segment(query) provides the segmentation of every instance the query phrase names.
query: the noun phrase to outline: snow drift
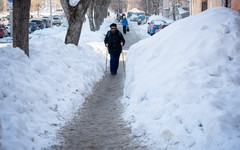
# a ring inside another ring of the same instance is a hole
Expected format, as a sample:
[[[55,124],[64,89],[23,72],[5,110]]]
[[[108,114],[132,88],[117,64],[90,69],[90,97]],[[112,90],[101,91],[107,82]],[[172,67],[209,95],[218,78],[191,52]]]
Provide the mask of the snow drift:
[[[175,22],[152,37],[139,42],[131,47],[127,56],[126,75],[123,103],[125,104],[126,111],[124,117],[132,123],[133,136],[142,136],[146,135],[150,138],[149,142],[153,149],[183,150],[190,149],[201,150],[199,149],[218,150],[237,150],[240,146],[240,59],[240,18],[239,13],[227,8],[220,7],[208,10],[194,16]]]
[[[86,44],[86,42],[101,42],[104,48],[103,40],[105,31],[94,32],[90,32],[88,23],[84,23],[81,41],[78,46],[70,44],[66,45],[64,42],[67,28],[59,27],[35,31],[31,36],[30,43],[30,59],[25,55],[23,51],[18,48],[14,48],[10,45],[0,48],[0,150],[21,150],[40,149],[45,148],[50,145],[58,144],[55,138],[58,129],[71,119],[84,101],[86,96],[91,93],[94,84],[101,79],[104,73],[104,65],[105,59],[103,54],[98,52],[94,51],[92,47]]]

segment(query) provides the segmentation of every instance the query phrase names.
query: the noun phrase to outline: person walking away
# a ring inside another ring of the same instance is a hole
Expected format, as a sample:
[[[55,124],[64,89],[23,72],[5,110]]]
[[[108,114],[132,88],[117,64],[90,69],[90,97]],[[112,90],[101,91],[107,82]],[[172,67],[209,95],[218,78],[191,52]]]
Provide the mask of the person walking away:
[[[127,22],[126,16],[123,16],[122,22],[123,28],[123,33],[126,34],[126,29],[128,25],[128,20]]]
[[[110,26],[111,30],[107,32],[107,33],[104,40],[105,45],[108,49],[108,53],[110,54],[110,69],[111,75],[116,75],[117,73],[118,68],[119,64],[119,58],[122,51],[122,46],[124,46],[125,42],[125,40],[121,32],[117,29],[117,25],[114,23],[113,22]]]

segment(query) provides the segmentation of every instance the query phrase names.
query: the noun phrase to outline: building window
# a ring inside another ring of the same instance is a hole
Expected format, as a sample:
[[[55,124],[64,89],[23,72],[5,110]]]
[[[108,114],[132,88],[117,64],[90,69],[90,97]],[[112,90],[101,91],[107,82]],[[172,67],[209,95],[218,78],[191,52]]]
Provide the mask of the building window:
[[[231,8],[231,0],[222,0],[222,6],[224,7]]]
[[[205,1],[203,2],[202,3],[202,11],[204,11],[208,9],[208,3],[209,2]]]

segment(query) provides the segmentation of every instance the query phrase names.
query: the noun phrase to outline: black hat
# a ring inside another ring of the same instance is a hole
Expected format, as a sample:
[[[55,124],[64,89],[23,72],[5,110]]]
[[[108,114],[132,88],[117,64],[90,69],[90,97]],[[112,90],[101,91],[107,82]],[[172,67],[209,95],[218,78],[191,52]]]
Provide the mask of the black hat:
[[[109,26],[112,27],[114,26],[117,27],[117,24],[113,23]]]

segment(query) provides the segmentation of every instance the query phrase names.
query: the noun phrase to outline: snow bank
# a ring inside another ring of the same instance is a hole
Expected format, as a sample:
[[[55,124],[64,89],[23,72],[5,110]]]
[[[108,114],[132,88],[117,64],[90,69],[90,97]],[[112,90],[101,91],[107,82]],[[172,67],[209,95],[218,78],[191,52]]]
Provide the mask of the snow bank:
[[[139,42],[131,47],[127,56],[126,73],[126,77],[123,102],[125,105],[126,111],[124,117],[132,123],[132,127],[133,135],[143,137],[147,134],[150,139],[148,143],[152,145],[151,149],[161,149],[182,150],[191,149],[198,150],[202,149],[215,150],[237,150],[240,146],[240,59],[240,18],[239,13],[223,7],[219,7],[205,11],[199,14],[176,22],[167,27],[152,37]]]
[[[10,46],[1,47],[0,50],[0,134],[0,149],[12,150],[39,149],[46,147],[53,144],[58,144],[55,139],[57,130],[73,117],[74,114],[83,102],[85,97],[90,93],[95,82],[99,81],[103,75],[105,59],[102,53],[94,51],[92,47],[86,44],[86,41],[91,42],[102,42],[103,40],[105,31],[91,32],[89,30],[88,22],[86,22],[83,27],[82,33],[79,46],[71,45],[65,45],[64,40],[67,29],[62,27],[55,27],[52,29],[46,29],[37,31],[30,35],[30,59],[25,55],[23,51],[18,48],[14,48]],[[87,36],[91,33],[92,37]]]

